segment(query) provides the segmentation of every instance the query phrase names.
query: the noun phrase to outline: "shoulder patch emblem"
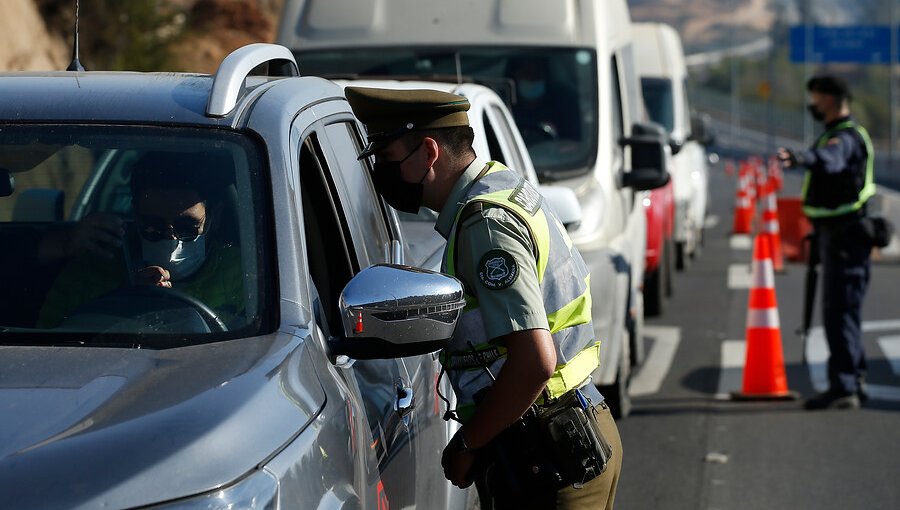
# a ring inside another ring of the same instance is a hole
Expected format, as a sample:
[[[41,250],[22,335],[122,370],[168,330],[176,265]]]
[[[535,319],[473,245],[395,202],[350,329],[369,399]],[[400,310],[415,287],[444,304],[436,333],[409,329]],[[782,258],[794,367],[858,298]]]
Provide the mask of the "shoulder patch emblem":
[[[532,216],[536,214],[542,203],[542,197],[538,191],[527,181],[522,179],[520,183],[509,196],[509,200],[520,206]]]
[[[486,253],[481,259],[478,266],[478,277],[482,285],[492,290],[498,290],[506,288],[513,284],[517,279],[519,272],[519,267],[515,260],[508,252],[498,249],[494,249]]]

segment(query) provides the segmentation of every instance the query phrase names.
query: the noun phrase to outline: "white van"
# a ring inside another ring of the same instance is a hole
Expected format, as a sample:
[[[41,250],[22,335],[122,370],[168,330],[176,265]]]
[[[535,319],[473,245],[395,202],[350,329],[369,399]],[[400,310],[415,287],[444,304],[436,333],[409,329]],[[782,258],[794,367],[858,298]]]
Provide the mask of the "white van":
[[[687,91],[688,74],[680,36],[672,26],[659,23],[634,23],[634,29],[637,66],[646,107],[652,120],[664,126],[668,132],[673,155],[672,176],[674,188],[676,213],[675,217],[676,267],[682,270],[698,252],[702,238],[708,200],[708,160],[706,150],[692,131],[692,116]]]
[[[583,213],[580,225],[570,233],[590,268],[593,299],[592,315],[598,339],[602,341],[600,369],[593,375],[616,415],[627,415],[629,408],[627,388],[633,353],[641,354],[640,341],[633,350],[630,340],[643,317],[641,289],[646,238],[642,191],[666,183],[664,144],[658,135],[633,129],[644,107],[635,72],[630,15],[625,0],[550,2],[543,0],[484,0],[462,4],[440,0],[286,0],[277,41],[296,52],[302,71],[326,75],[365,76],[404,75],[423,76],[456,76],[474,79],[495,89],[510,106],[541,181],[564,185],[575,191]]]

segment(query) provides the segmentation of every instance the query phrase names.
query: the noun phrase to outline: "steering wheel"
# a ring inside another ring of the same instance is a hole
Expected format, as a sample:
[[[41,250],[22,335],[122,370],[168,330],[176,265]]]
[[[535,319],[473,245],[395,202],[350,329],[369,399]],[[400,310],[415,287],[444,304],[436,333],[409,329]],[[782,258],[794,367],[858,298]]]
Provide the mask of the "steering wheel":
[[[537,120],[525,120],[521,122],[517,122],[520,132],[524,140],[529,143],[535,143],[551,141],[555,141],[559,139],[559,134],[558,129],[549,122]]]
[[[105,314],[120,317],[135,317],[149,312],[188,308],[197,313],[204,322],[211,332],[224,332],[228,331],[227,327],[213,310],[206,304],[195,297],[175,289],[146,285],[135,285],[115,290],[85,304],[74,311],[71,316],[90,314]],[[175,306],[171,305],[174,300]]]

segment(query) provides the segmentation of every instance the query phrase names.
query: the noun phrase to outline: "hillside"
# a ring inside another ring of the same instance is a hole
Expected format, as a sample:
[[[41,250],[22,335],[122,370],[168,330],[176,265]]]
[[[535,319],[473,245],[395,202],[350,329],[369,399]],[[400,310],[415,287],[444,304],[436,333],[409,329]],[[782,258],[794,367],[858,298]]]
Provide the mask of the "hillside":
[[[221,59],[233,49],[252,42],[274,40],[277,17],[284,0],[105,0],[81,0],[80,25],[81,45],[81,61],[88,70],[118,70],[214,72]],[[0,71],[64,69],[70,61],[75,0],[0,0]]]
[[[0,71],[17,70],[35,70],[64,69],[68,62],[70,51],[59,37],[50,34],[33,0],[2,0],[0,4]]]

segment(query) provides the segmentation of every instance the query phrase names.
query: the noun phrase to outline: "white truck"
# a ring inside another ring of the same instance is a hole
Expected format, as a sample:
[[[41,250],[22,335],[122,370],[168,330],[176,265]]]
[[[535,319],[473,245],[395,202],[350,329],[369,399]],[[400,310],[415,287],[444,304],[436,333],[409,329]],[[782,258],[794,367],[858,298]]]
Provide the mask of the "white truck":
[[[708,200],[708,159],[701,135],[692,131],[692,114],[687,91],[688,74],[681,39],[675,28],[661,23],[634,23],[636,60],[643,95],[648,112],[652,120],[664,126],[668,132],[673,156],[671,173],[674,187],[675,203],[675,215],[674,236],[676,244],[676,267],[683,270],[699,252],[702,239]]]
[[[628,415],[630,404],[627,388],[632,362],[639,362],[643,351],[639,327],[643,317],[641,289],[646,238],[642,191],[662,185],[669,179],[664,169],[665,141],[655,131],[636,124],[641,118],[643,103],[635,69],[630,16],[625,0],[550,2],[543,0],[486,0],[461,4],[436,0],[286,0],[277,40],[298,54],[307,72],[351,77],[397,75],[428,77],[448,75],[475,79],[494,88],[508,104],[525,141],[540,180],[566,186],[575,192],[582,210],[582,221],[570,234],[590,267],[593,301],[592,314],[598,340],[602,340],[601,365],[593,377],[618,417]]]

